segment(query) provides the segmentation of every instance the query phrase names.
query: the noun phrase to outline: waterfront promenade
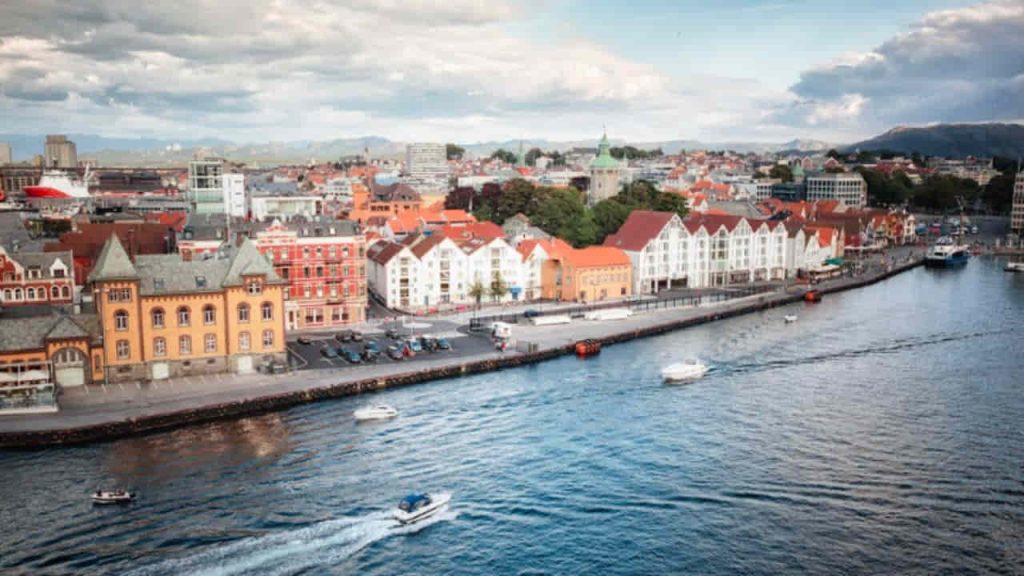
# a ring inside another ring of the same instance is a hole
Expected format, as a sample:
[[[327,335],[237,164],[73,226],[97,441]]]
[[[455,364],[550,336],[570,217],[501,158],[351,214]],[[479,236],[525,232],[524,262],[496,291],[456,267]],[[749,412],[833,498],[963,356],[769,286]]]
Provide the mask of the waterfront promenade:
[[[516,327],[515,339],[536,345],[531,353],[490,351],[456,357],[430,357],[411,366],[400,363],[299,371],[277,375],[262,374],[198,376],[167,381],[104,386],[103,393],[91,392],[89,387],[68,390],[61,396],[61,412],[47,415],[13,415],[0,417],[0,447],[14,448],[97,441],[213,420],[259,413],[326,398],[346,396],[388,387],[539,362],[571,352],[571,344],[582,338],[594,338],[610,344],[798,301],[805,288],[792,287],[774,292],[735,299],[712,305],[657,310],[616,321],[574,321],[571,325],[529,326],[522,324]],[[903,258],[898,266],[876,267],[857,277],[842,278],[817,286],[823,292],[844,290],[875,282],[919,264],[920,260]]]

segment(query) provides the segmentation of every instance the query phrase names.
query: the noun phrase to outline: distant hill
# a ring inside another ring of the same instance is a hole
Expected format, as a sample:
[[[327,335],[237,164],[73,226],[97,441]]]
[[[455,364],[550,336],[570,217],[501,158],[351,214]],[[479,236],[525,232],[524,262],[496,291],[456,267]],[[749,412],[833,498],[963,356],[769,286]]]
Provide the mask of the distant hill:
[[[889,150],[909,154],[915,151],[928,156],[953,157],[975,156],[984,157],[998,156],[1014,158],[1024,153],[1024,124],[988,123],[986,124],[945,124],[923,127],[896,127],[879,136],[844,147],[841,151],[846,152],[857,150]]]

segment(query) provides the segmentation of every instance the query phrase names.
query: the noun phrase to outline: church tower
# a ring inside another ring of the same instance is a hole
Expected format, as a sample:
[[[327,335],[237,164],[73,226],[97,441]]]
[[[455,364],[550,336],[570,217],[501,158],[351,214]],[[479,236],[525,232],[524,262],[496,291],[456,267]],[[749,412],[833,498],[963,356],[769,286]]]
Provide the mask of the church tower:
[[[619,194],[620,163],[610,155],[610,144],[605,132],[598,146],[598,154],[590,165],[590,185],[587,196],[588,205],[592,206],[601,201]]]

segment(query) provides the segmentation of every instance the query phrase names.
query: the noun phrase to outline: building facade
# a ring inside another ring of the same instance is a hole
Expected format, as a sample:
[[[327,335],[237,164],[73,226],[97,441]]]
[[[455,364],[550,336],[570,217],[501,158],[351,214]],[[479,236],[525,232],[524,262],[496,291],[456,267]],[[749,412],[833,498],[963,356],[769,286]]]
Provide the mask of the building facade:
[[[47,135],[44,147],[44,160],[46,168],[74,169],[78,167],[77,153],[75,144],[63,135]]]
[[[311,222],[275,222],[264,228],[255,230],[251,235],[259,251],[271,261],[276,275],[287,283],[284,291],[285,305],[285,324],[288,330],[300,330],[336,327],[365,321],[367,301],[367,272],[366,241],[353,222],[345,221]]]
[[[245,182],[245,176],[240,173],[224,173],[222,177],[224,212],[231,217],[239,218],[243,218],[247,216],[246,189]]]
[[[223,178],[224,162],[220,159],[190,160],[188,175],[188,184],[189,200],[195,213],[201,214],[216,213],[226,213],[227,202],[225,198]]]
[[[159,380],[183,375],[225,372],[247,373],[268,361],[286,362],[284,323],[284,283],[276,274],[271,265],[251,241],[245,241],[232,257],[186,262],[177,255],[137,256],[133,262],[116,236],[112,236],[103,249],[89,278],[103,343],[92,355],[93,369],[107,381],[134,380]]]
[[[829,173],[810,176],[805,179],[806,200],[810,201],[825,200],[839,200],[849,207],[862,208],[867,204],[867,183],[859,172],[846,172],[844,173]]]
[[[446,145],[438,143],[414,143],[406,146],[406,161],[405,170],[408,176],[416,179],[431,180],[448,180],[448,168],[446,150]]]
[[[0,245],[0,307],[31,305],[69,305],[73,303],[75,295],[74,263],[71,252],[24,253],[10,254]]]
[[[10,164],[12,163],[12,150],[10,144],[6,143],[0,142],[0,166]]]
[[[592,206],[603,200],[613,197],[619,193],[621,167],[618,161],[613,158],[610,153],[610,142],[604,133],[598,147],[598,154],[589,165],[590,183],[587,195],[587,203]]]
[[[1016,176],[1012,200],[1011,217],[1011,231],[1019,235],[1024,233],[1024,171],[1020,171]]]

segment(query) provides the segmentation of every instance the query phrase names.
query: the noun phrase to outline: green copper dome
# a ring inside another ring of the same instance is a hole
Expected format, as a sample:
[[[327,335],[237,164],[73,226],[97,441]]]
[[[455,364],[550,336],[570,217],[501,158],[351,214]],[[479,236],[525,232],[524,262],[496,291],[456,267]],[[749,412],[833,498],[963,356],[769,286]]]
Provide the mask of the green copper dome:
[[[620,165],[618,161],[613,158],[610,153],[610,144],[606,134],[606,132],[599,143],[597,156],[590,165],[590,169],[619,169]]]

